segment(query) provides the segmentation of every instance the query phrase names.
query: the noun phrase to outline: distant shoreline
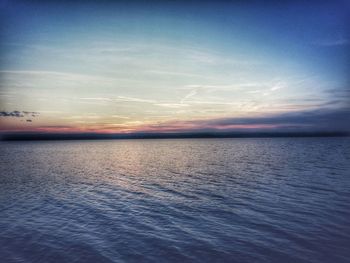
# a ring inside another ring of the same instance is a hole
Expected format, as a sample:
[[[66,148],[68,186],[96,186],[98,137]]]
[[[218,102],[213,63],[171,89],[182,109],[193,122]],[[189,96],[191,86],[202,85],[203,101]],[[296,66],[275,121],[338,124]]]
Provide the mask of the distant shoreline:
[[[140,133],[118,134],[85,133],[5,133],[0,135],[0,141],[31,141],[54,140],[98,140],[113,139],[117,140],[124,139],[183,139],[206,138],[275,138],[292,137],[296,138],[305,137],[350,137],[350,132],[278,132],[274,133],[270,132],[242,133],[217,133],[214,132],[210,133]]]

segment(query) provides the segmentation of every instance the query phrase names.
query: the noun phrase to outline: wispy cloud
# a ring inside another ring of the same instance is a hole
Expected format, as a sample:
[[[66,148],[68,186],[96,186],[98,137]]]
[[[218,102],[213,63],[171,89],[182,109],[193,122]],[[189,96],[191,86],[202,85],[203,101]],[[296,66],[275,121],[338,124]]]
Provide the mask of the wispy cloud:
[[[118,96],[113,100],[117,101],[126,102],[132,102],[149,103],[155,103],[156,101],[154,100],[139,98],[123,96]]]
[[[192,90],[184,97],[183,98],[181,101],[181,103],[183,103],[188,99],[196,95],[198,91],[197,92],[197,88],[195,88]]]
[[[169,108],[179,108],[186,107],[190,106],[188,104],[184,104],[183,102],[179,103],[156,103],[153,105],[157,106]]]
[[[79,98],[80,100],[87,101],[106,102],[114,102],[118,101],[121,102],[132,102],[149,103],[153,103],[157,102],[155,100],[139,98],[134,97],[122,96],[117,96],[115,97],[85,97]]]
[[[349,45],[350,43],[350,39],[349,39],[342,37],[336,37],[338,38],[329,39],[319,40],[314,42],[315,45],[330,47],[335,46],[340,46]]]
[[[169,75],[174,76],[189,77],[193,77],[208,78],[208,77],[201,75],[197,74],[193,74],[184,72],[171,71],[157,70],[148,70],[145,72],[158,75]]]
[[[79,98],[80,100],[95,101],[112,101],[112,100],[111,98],[99,97],[89,97],[85,98]]]
[[[112,115],[112,118],[123,119],[129,119],[131,118],[127,116],[117,115]]]
[[[270,91],[275,91],[285,88],[287,86],[286,82],[282,81],[280,81],[275,83],[274,83],[270,89]]]
[[[103,78],[105,77],[93,76],[89,75],[72,73],[62,72],[51,71],[31,70],[1,70],[0,73],[5,74],[27,75],[46,76],[50,75],[55,76],[59,76],[68,78],[73,79],[88,79]]]

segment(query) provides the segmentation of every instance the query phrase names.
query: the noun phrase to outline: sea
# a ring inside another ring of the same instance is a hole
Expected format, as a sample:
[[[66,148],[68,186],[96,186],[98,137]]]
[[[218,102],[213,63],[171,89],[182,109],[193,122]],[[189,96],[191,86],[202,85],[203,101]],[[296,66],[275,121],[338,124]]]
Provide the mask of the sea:
[[[350,138],[227,138],[223,139],[158,139],[0,142],[0,262],[41,262],[45,263],[80,262],[84,263],[117,262],[272,262],[280,263],[318,262],[350,262]]]

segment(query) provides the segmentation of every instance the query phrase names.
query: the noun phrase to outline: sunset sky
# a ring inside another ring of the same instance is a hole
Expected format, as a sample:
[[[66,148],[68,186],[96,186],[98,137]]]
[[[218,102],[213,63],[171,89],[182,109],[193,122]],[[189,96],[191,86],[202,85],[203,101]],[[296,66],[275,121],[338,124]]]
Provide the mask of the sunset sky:
[[[305,3],[301,1],[271,1],[267,4],[256,1],[221,2],[191,1],[115,1],[78,1],[74,3],[54,1],[1,1],[0,8],[0,132],[24,131],[47,132],[106,132],[110,133],[141,132],[230,131],[349,131],[349,89],[350,49],[349,22],[350,6],[344,1],[324,1]]]

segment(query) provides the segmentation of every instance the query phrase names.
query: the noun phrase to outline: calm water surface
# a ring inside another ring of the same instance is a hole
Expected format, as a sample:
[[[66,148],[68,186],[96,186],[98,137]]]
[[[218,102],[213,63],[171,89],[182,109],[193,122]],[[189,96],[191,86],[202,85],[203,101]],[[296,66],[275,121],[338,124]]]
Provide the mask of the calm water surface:
[[[6,262],[333,262],[350,262],[350,140],[345,138],[277,138],[269,139],[120,140],[102,141],[0,142],[0,262]]]

